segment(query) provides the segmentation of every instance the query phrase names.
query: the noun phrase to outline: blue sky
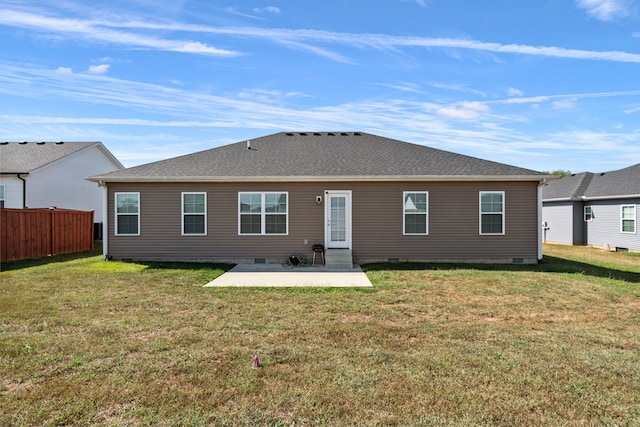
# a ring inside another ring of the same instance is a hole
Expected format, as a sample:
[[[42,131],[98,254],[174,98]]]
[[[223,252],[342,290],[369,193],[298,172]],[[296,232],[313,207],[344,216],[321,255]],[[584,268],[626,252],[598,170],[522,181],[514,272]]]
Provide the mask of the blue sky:
[[[1,0],[0,9],[0,141],[101,141],[127,167],[283,131],[362,131],[537,170],[609,171],[640,162],[640,4],[638,0],[354,0],[229,0],[93,0]]]

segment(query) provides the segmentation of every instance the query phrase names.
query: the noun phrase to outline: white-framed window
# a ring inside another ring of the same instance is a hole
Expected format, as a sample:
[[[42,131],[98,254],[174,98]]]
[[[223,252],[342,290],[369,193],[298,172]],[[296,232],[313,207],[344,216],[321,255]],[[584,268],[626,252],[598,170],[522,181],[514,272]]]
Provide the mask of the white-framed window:
[[[123,192],[121,193],[115,193],[115,235],[140,235],[140,192]]]
[[[5,186],[4,184],[0,184],[0,208],[4,208],[5,206]]]
[[[584,209],[584,220],[585,222],[592,221],[594,217],[593,215],[593,211],[591,206],[585,206]]]
[[[480,222],[479,231],[481,235],[505,235],[505,191],[480,191],[479,196],[479,210]]]
[[[182,192],[182,235],[206,235],[206,225],[207,221],[206,214],[206,193],[202,192]]]
[[[636,233],[636,205],[622,205],[620,210],[621,214],[621,233]]]
[[[288,192],[238,192],[238,212],[239,216],[238,231],[239,235],[284,235],[288,234]]]
[[[403,234],[408,235],[428,235],[428,192],[413,192],[405,191],[403,194]]]

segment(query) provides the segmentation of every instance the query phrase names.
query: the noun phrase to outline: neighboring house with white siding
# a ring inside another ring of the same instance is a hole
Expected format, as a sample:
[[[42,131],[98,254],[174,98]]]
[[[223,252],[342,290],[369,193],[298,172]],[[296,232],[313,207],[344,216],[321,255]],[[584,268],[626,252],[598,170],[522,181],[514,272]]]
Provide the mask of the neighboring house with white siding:
[[[86,181],[85,177],[101,173],[106,173],[123,169],[123,165],[113,156],[101,142],[0,142],[0,206],[6,208],[45,208],[54,206],[58,208],[81,210],[94,210],[94,223],[103,222],[103,198],[102,191],[95,182]]]
[[[614,250],[625,250],[640,251],[640,230],[638,226],[640,199],[640,163],[623,169],[600,173],[583,172],[552,181],[543,187],[543,224],[545,241],[551,243],[560,243],[576,245],[587,245]]]

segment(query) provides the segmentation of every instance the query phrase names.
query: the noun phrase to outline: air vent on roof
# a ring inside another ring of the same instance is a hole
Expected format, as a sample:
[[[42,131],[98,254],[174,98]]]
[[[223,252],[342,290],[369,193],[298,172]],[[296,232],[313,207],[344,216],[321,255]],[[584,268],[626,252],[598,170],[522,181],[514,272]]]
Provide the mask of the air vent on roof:
[[[2,142],[0,142],[0,145],[8,145],[8,142],[6,141]]]
[[[360,132],[354,132],[353,135],[358,136],[362,135],[361,134]]]
[[[295,134],[288,132],[285,134],[288,136],[292,136]]]
[[[43,141],[41,142],[37,142],[37,145],[43,145],[46,143]]]
[[[312,133],[316,136],[321,136],[321,133],[317,132]]]
[[[348,136],[348,133],[346,132],[341,132],[341,136]]]
[[[328,132],[327,135],[330,136],[334,136],[336,135],[332,132]]]
[[[62,141],[56,142],[57,145],[60,145],[65,143]]]
[[[605,172],[604,172],[600,174],[600,176],[604,176],[605,174]]]
[[[300,132],[299,135],[304,136],[306,136],[308,134],[304,132]]]
[[[24,142],[19,142],[20,145],[24,145],[28,143],[27,141],[22,141]]]

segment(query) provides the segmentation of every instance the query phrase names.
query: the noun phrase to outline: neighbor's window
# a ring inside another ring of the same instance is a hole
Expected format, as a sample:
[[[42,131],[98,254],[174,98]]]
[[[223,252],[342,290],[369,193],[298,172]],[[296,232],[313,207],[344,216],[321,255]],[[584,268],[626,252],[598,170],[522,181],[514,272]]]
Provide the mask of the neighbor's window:
[[[621,205],[621,232],[626,233],[636,233],[636,205]]]
[[[428,234],[428,192],[403,192],[404,225],[403,232],[405,234],[417,234],[424,235]]]
[[[0,208],[4,208],[5,206],[5,186],[4,184],[0,184]]]
[[[499,192],[488,192],[480,191],[480,234],[487,235],[501,235],[505,234],[505,194],[503,191]]]
[[[584,221],[592,221],[594,217],[593,216],[592,206],[585,206],[584,209]]]
[[[131,193],[115,193],[116,210],[115,221],[115,235],[140,235],[140,192],[133,192]]]
[[[268,234],[283,235],[287,234],[288,214],[288,192],[257,192],[253,193],[245,192],[239,192],[239,234],[252,235],[263,235]]]
[[[201,192],[195,193],[182,192],[182,235],[206,235],[206,193]]]

